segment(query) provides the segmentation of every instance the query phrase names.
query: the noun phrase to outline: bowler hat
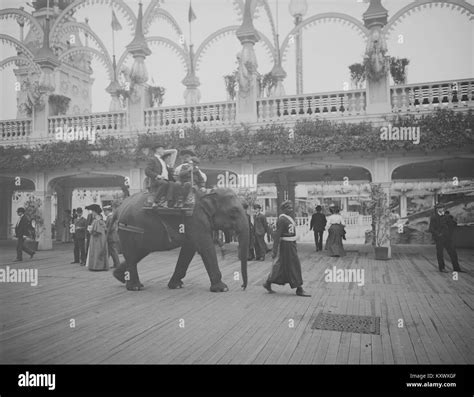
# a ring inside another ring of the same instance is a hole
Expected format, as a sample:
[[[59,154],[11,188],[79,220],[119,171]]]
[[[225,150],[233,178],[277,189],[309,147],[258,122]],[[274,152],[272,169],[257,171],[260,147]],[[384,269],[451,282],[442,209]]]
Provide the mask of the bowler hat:
[[[252,207],[255,209],[261,209],[262,208],[260,204],[256,204]]]
[[[20,207],[17,209],[17,213],[21,213],[19,212],[24,213],[25,213],[25,209],[22,207]]]
[[[160,147],[165,148],[165,146],[163,144],[159,143],[154,143],[150,145],[150,149],[155,150]]]
[[[185,149],[180,152],[180,156],[188,155],[191,156],[196,156],[196,153],[193,151],[189,149]]]
[[[199,164],[200,162],[199,158],[195,156],[194,156],[189,160],[194,164]]]

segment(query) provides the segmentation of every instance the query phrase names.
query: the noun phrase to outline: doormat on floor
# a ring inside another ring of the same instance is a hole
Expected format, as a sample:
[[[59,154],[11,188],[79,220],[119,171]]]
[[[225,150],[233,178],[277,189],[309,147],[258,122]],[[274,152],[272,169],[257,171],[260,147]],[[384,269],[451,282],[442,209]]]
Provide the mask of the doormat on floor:
[[[371,316],[349,315],[326,313],[321,312],[318,315],[311,328],[316,329],[356,333],[373,334],[380,335],[380,317]]]

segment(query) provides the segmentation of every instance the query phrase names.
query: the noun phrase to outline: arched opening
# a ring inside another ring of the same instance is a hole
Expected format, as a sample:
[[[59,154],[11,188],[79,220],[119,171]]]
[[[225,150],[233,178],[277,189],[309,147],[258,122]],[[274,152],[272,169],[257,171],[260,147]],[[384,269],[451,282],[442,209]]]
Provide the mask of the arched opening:
[[[14,230],[16,223],[16,212],[19,207],[23,207],[30,194],[35,190],[35,185],[32,180],[19,176],[0,176],[0,240],[10,240],[14,238]]]
[[[50,181],[49,185],[52,196],[52,210],[51,214],[52,228],[52,237],[53,241],[71,242],[71,237],[69,231],[69,227],[74,216],[74,210],[79,207],[83,209],[90,204],[97,204],[102,207],[106,205],[118,206],[121,202],[128,194],[128,188],[129,182],[127,178],[121,175],[89,172],[78,174],[58,177]],[[83,212],[86,216],[87,211]]]
[[[295,212],[298,229],[299,241],[312,241],[313,237],[309,230],[310,217],[314,213],[316,205],[322,205],[324,213],[329,214],[329,206],[333,204],[339,207],[346,223],[347,237],[347,243],[360,244],[365,242],[365,233],[371,229],[371,219],[367,212],[367,202],[369,198],[371,177],[369,170],[359,166],[344,165],[315,162],[292,167],[278,168],[259,173],[257,193],[257,199],[265,210],[270,222],[275,223],[279,205],[284,200],[292,200],[295,204]]]
[[[474,158],[446,158],[446,159],[406,164],[395,169],[392,174],[393,182],[391,192],[392,209],[400,216],[400,223],[404,225],[396,231],[392,231],[392,241],[396,244],[432,244],[432,236],[428,231],[430,218],[433,213],[434,204],[438,202],[446,203],[448,210],[458,223],[454,236],[457,246],[474,246],[474,217]]]

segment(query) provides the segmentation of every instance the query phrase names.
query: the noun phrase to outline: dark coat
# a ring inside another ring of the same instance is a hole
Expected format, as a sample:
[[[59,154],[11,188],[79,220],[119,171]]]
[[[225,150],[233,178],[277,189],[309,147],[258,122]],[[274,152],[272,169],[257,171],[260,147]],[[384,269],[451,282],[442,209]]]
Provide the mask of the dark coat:
[[[274,235],[273,254],[274,258],[271,272],[268,278],[268,282],[280,285],[289,284],[291,288],[295,288],[299,287],[303,284],[301,266],[297,253],[296,241],[283,241],[281,237],[296,237],[296,232],[295,227],[289,219],[284,216],[280,215],[277,222],[277,227]]]
[[[445,239],[448,240],[452,239],[453,232],[457,224],[453,217],[449,215],[444,215],[440,216],[439,214],[435,213],[430,219],[429,231],[432,235],[435,240]]]
[[[174,177],[174,172],[175,172],[173,168],[167,166],[168,174],[168,181],[175,182],[176,182],[175,178]]]
[[[310,230],[314,230],[314,232],[320,231],[324,231],[326,226],[327,222],[325,215],[319,212],[320,213],[316,212],[318,213],[313,214],[311,220],[310,226]]]
[[[83,239],[86,237],[86,233],[88,224],[87,220],[81,216],[81,217],[76,218],[74,222],[75,228],[74,238],[77,239]]]
[[[113,220],[113,214],[111,214],[107,216],[106,220],[107,240],[109,242],[119,243],[118,229],[118,226],[116,221]]]
[[[31,224],[31,222],[27,216],[23,215],[20,220],[20,221],[15,227],[15,235],[17,238],[25,236],[32,237],[34,236],[34,229]]]
[[[271,233],[271,232],[265,216],[261,213],[254,217],[254,226],[255,234],[258,236],[263,236],[266,232],[270,237]]]
[[[158,175],[161,175],[163,170],[161,162],[154,155],[149,157],[145,171],[146,176],[151,180],[155,180]]]

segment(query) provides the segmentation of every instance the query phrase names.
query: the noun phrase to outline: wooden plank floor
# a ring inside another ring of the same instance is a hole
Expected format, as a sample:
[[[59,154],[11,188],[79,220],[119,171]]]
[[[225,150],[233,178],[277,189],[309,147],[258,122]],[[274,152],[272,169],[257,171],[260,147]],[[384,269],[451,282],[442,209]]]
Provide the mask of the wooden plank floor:
[[[249,263],[249,286],[246,292],[240,290],[240,281],[234,281],[234,272],[239,270],[235,246],[226,246],[226,258],[219,260],[223,278],[230,288],[230,292],[217,294],[209,292],[209,281],[200,258],[196,257],[190,266],[183,290],[169,290],[166,285],[173,271],[178,252],[153,253],[139,265],[141,279],[146,288],[140,292],[129,292],[112,277],[111,271],[95,273],[77,265],[71,265],[72,248],[71,244],[59,244],[51,251],[38,252],[34,259],[17,264],[10,263],[15,256],[14,247],[0,246],[0,267],[39,269],[39,285],[0,283],[0,363],[27,364],[139,363],[266,364],[409,364],[474,363],[474,251],[458,250],[461,264],[468,272],[453,280],[452,274],[440,274],[437,270],[434,246],[398,246],[393,248],[393,258],[388,261],[374,261],[370,246],[348,246],[348,255],[343,258],[331,258],[313,251],[313,244],[298,244],[306,290],[312,293],[312,298],[297,298],[289,287],[275,287],[276,294],[268,295],[261,286],[269,270],[270,261]],[[374,315],[381,317],[381,335],[371,335],[310,329],[314,319],[321,311],[342,314]],[[364,269],[365,286],[359,286],[355,283],[326,283],[323,270],[334,266],[340,269]]]

